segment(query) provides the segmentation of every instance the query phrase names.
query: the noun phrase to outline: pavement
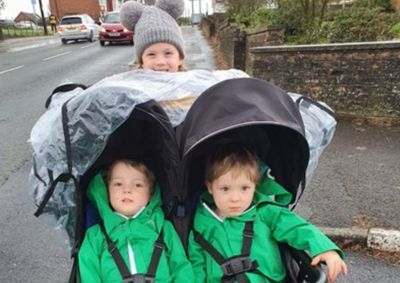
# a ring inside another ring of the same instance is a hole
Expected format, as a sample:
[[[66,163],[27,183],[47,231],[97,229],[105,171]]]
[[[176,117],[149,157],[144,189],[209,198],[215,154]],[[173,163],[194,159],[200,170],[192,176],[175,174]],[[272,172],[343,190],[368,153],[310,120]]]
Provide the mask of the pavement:
[[[381,128],[372,126],[359,121],[352,121],[340,120],[332,143],[323,154],[309,190],[305,193],[296,209],[297,213],[308,219],[334,240],[358,243],[364,247],[385,251],[400,252],[400,155],[400,127],[388,128]],[[199,68],[212,70],[216,68],[212,49],[196,27],[187,26],[182,28],[186,44],[186,53],[185,64],[190,69]],[[21,50],[59,43],[59,39],[56,35],[45,37],[11,39],[0,41],[0,52],[16,52]]]
[[[8,52],[16,52],[32,48],[35,48],[47,45],[52,44],[60,43],[60,38],[56,35],[51,35],[47,36],[30,37],[22,38],[13,38],[0,41],[0,51],[1,53]]]

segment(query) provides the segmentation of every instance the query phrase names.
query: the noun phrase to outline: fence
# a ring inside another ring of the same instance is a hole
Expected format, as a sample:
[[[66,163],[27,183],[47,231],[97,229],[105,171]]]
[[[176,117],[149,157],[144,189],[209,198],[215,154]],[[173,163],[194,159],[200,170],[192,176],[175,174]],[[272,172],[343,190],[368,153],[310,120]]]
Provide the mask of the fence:
[[[44,32],[43,27],[19,27],[12,24],[0,24],[0,40],[6,39],[8,38],[23,37],[27,37],[44,35]]]

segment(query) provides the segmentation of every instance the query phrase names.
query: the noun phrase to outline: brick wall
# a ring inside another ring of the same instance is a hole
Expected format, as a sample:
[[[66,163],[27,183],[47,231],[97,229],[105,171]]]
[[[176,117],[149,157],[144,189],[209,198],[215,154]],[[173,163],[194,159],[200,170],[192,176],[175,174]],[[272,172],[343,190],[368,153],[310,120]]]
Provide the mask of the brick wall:
[[[98,0],[51,0],[49,1],[51,13],[55,15],[60,20],[64,15],[69,14],[84,14],[82,13],[88,14],[96,21],[100,18],[100,6]]]
[[[387,42],[298,46],[284,47],[258,47],[250,49],[249,62],[246,71],[251,75],[271,82],[286,90],[303,94],[325,102],[335,109],[340,116],[363,118],[380,123],[400,124],[400,41],[395,42]]]
[[[283,44],[284,36],[284,29],[278,28],[270,28],[262,30],[257,32],[251,33],[246,34],[246,41],[245,50],[242,51],[245,53],[245,58],[242,70],[248,70],[251,66],[252,59],[251,58],[252,54],[249,51],[251,48],[261,46],[274,46]]]
[[[221,17],[215,18],[211,16],[202,20],[201,27],[203,35],[209,38],[216,38],[217,44],[217,51],[227,67],[244,70],[247,68],[248,62],[248,56],[251,56],[248,51],[249,48],[257,46],[268,45],[270,46],[275,45],[279,45],[283,43],[284,34],[284,30],[279,28],[269,28],[252,33],[248,33],[238,25],[234,25],[222,20]]]
[[[245,57],[246,53],[245,48],[245,39],[244,34],[241,29],[234,25],[228,25],[227,22],[224,26],[223,24],[218,31],[217,39],[219,48],[219,53],[225,62],[227,66],[232,67],[230,68],[244,69],[243,61]]]

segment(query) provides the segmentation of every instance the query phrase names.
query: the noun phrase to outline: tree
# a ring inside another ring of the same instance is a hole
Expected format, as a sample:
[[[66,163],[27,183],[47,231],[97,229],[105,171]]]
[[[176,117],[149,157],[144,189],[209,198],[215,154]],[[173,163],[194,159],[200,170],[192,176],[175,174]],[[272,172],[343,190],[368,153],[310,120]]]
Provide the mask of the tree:
[[[325,18],[329,3],[338,2],[334,0],[299,0],[295,1],[291,0],[277,0],[276,2],[278,6],[279,13],[282,18],[282,23],[286,30],[287,35],[293,36],[302,35],[304,43],[314,42],[318,36],[320,28]]]
[[[250,19],[250,15],[255,11],[264,5],[271,1],[269,0],[228,0],[227,5],[227,9],[228,17],[233,21],[245,24],[247,26],[249,23]]]

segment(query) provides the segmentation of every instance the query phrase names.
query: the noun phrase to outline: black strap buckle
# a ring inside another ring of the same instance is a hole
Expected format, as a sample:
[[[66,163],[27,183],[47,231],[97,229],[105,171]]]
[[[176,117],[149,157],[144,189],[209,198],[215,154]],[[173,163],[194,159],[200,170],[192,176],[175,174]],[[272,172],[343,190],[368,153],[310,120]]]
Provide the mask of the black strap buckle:
[[[251,270],[252,268],[252,262],[248,256],[236,256],[228,259],[221,264],[221,268],[223,269],[224,276],[232,276],[246,272]]]
[[[123,279],[122,283],[153,283],[155,282],[154,277],[151,277],[147,275],[143,274],[135,274]]]

